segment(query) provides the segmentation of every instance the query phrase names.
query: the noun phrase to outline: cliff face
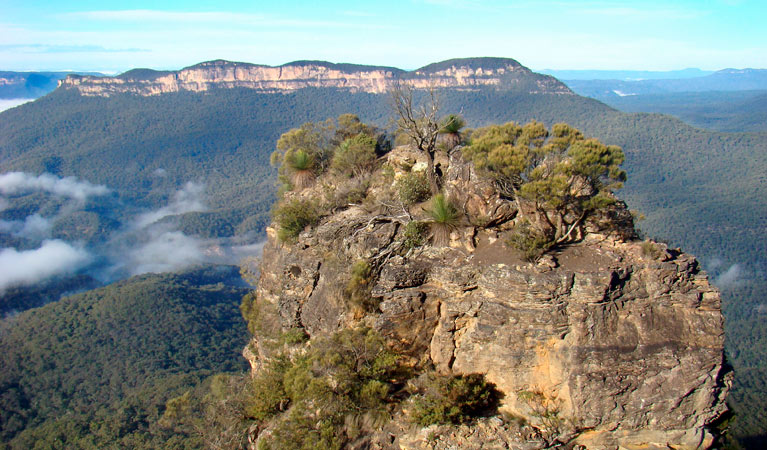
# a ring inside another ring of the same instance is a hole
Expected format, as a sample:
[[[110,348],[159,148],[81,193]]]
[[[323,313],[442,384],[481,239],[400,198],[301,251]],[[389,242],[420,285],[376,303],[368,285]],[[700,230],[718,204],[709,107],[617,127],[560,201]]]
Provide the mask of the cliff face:
[[[87,96],[106,96],[123,93],[128,93],[146,96],[183,91],[201,92],[216,88],[245,88],[265,92],[289,92],[308,87],[348,89],[354,92],[383,93],[399,80],[406,81],[417,89],[433,87],[444,88],[475,89],[482,87],[493,87],[501,89],[512,89],[527,93],[573,94],[566,86],[552,77],[534,73],[511,59],[449,60],[410,72],[403,71],[395,68],[331,64],[322,62],[298,62],[276,67],[221,61],[208,62],[173,72],[131,71],[117,77],[68,76],[60,85],[65,89],[74,89]]]
[[[484,217],[482,227],[466,223],[452,232],[449,245],[402,250],[404,223],[356,205],[331,215],[311,230],[305,230],[294,244],[279,243],[272,228],[264,251],[257,297],[278,307],[283,326],[303,327],[312,337],[361,323],[374,327],[415,365],[431,365],[444,374],[483,373],[503,394],[501,410],[524,418],[542,430],[551,429],[541,412],[557,412],[576,443],[590,449],[641,448],[708,448],[714,439],[707,427],[726,410],[724,399],[729,387],[729,376],[723,368],[723,323],[719,296],[693,257],[656,243],[650,256],[640,241],[630,239],[634,229],[627,211],[620,204],[611,212],[622,225],[609,231],[594,225],[584,240],[529,264],[502,239],[517,214],[512,202],[506,201],[456,153],[439,161],[445,172],[445,191],[472,217]],[[393,448],[526,448],[522,437],[481,421],[477,430],[442,436],[439,446],[407,426],[391,432]],[[375,312],[361,315],[344,307],[343,288],[351,263],[360,259],[370,261],[376,275],[371,295],[381,303]],[[387,156],[398,177],[401,166],[410,166],[419,156],[399,147]],[[255,370],[259,365],[259,354],[247,353]],[[319,187],[295,195],[318,195]]]

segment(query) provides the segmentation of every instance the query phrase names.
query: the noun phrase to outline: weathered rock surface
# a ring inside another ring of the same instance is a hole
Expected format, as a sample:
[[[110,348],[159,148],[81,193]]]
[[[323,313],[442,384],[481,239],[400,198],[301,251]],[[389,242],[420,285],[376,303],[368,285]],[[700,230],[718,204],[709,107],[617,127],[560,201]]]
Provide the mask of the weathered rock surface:
[[[451,60],[408,72],[396,68],[350,65],[339,65],[316,61],[291,63],[276,67],[224,61],[214,61],[203,63],[177,71],[167,72],[144,70],[131,71],[116,77],[104,77],[72,75],[61,81],[60,86],[66,89],[75,89],[85,96],[106,96],[123,93],[129,93],[146,96],[183,91],[201,92],[214,88],[244,88],[267,92],[289,92],[308,87],[337,88],[356,92],[383,93],[400,80],[405,80],[415,88],[445,87],[465,89],[474,89],[487,86],[517,90],[528,93],[544,93],[572,95],[571,90],[551,76],[535,74],[512,59],[488,58],[485,67],[477,66],[477,60]]]
[[[452,234],[449,247],[425,246],[409,251],[402,249],[403,221],[356,205],[324,218],[319,226],[304,231],[294,244],[280,244],[271,228],[264,251],[257,296],[278,306],[283,326],[300,326],[311,335],[332,332],[360,321],[374,327],[416,365],[433,364],[440,372],[457,374],[482,373],[504,394],[501,410],[525,418],[544,433],[569,432],[575,444],[591,449],[640,448],[708,448],[714,439],[707,427],[726,410],[724,401],[729,387],[729,375],[723,367],[723,323],[719,295],[693,257],[658,244],[654,256],[644,255],[641,242],[620,238],[632,233],[592,230],[583,240],[530,264],[504,242],[504,225],[515,218],[514,204],[501,198],[489,183],[479,180],[473,170],[454,157],[445,162],[445,190],[473,217],[483,217],[481,226],[472,225],[470,220]],[[363,258],[371,263],[377,274],[371,294],[381,303],[377,310],[362,317],[352,315],[344,305],[343,292],[352,262]],[[406,430],[397,438],[399,448],[438,448]],[[507,433],[500,444],[474,447],[451,443],[465,448],[532,448]],[[541,420],[542,410],[556,413],[559,423]],[[403,157],[396,149],[389,157],[390,161]]]

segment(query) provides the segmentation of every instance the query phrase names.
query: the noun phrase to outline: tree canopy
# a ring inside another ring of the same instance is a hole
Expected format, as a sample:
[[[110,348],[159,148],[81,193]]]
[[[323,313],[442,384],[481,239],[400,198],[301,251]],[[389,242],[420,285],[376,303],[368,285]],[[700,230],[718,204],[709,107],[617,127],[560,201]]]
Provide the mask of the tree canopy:
[[[517,202],[519,210],[537,229],[556,245],[574,239],[573,231],[577,231],[589,214],[614,202],[612,190],[620,188],[627,175],[619,166],[624,160],[624,155],[620,147],[603,144],[596,139],[587,139],[575,128],[563,123],[554,125],[550,131],[540,122],[532,121],[522,126],[513,122],[477,129],[472,133],[470,144],[462,150],[464,157],[474,162],[476,168],[492,177],[500,191]],[[532,205],[527,207],[523,202]]]

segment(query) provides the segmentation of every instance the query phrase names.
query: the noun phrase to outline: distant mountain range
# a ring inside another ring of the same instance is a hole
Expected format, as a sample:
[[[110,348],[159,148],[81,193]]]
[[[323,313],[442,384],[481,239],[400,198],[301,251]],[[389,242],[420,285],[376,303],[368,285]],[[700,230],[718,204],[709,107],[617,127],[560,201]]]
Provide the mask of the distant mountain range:
[[[149,69],[132,70],[116,77],[70,76],[62,81],[63,89],[74,89],[85,96],[107,96],[123,93],[131,93],[145,96],[184,91],[202,92],[214,88],[244,88],[266,93],[289,92],[306,88],[333,88],[366,93],[384,93],[397,83],[406,82],[416,88],[442,88],[475,89],[490,87],[501,89],[512,89],[516,92],[573,95],[570,90],[553,77],[534,73],[514,60],[499,58],[455,59],[429,65],[411,72],[389,67],[336,64],[319,61],[299,61],[276,67],[218,60],[199,64],[173,72],[154,71]]]
[[[58,86],[58,82],[66,77],[75,73],[94,76],[97,76],[101,74],[90,72],[22,72],[0,71],[0,99],[30,99],[37,98],[52,91]]]
[[[545,69],[538,72],[550,75],[562,80],[620,80],[624,81],[658,79],[682,79],[706,76],[714,73],[714,71],[706,71],[695,68],[687,68],[689,69],[666,71],[619,70],[565,70]]]
[[[767,69],[725,69],[703,76],[685,78],[651,79],[574,79],[559,78],[578,94],[602,100],[613,97],[686,92],[729,91],[767,90]]]

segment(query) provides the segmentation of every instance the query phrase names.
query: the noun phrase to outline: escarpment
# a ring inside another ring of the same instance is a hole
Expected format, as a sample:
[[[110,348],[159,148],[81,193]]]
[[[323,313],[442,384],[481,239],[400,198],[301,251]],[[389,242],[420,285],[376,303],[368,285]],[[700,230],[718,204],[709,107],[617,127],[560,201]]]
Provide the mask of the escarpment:
[[[373,448],[547,448],[557,443],[591,449],[642,448],[705,449],[714,443],[713,425],[724,412],[730,377],[723,362],[724,333],[719,294],[693,257],[663,244],[637,240],[631,216],[622,202],[615,201],[580,226],[580,236],[531,259],[509,242],[525,220],[526,201],[514,201],[463,155],[461,146],[436,155],[444,195],[455,207],[461,219],[447,227],[447,239],[436,243],[435,220],[428,217],[429,201],[404,202],[397,192],[405,180],[427,167],[422,153],[399,146],[377,160],[377,169],[363,176],[322,176],[307,188],[288,191],[283,201],[313,201],[324,212],[293,239],[278,239],[279,224],[268,228],[255,297],[275,311],[279,327],[317,337],[360,326],[372,327],[415,372],[431,368],[444,375],[482,374],[501,394],[496,416],[480,418],[467,425],[421,429],[397,424],[397,411],[393,423],[367,443]],[[366,305],[350,302],[349,283],[360,260],[368,269],[364,293],[370,297]],[[257,333],[245,352],[256,374],[271,357],[271,349]],[[517,429],[508,424],[510,416],[525,426]]]
[[[116,77],[105,77],[72,75],[59,83],[62,88],[75,90],[86,96],[107,96],[125,93],[148,96],[184,91],[201,92],[219,88],[245,88],[267,93],[285,93],[305,88],[337,88],[354,92],[383,93],[398,83],[404,81],[419,89],[436,88],[476,89],[484,87],[515,90],[526,93],[542,93],[572,95],[571,91],[563,84],[552,77],[535,73],[511,59],[491,58],[452,60],[430,65],[414,71],[404,71],[397,68],[328,63],[319,61],[301,61],[274,67],[270,66],[224,61],[210,61],[176,71],[134,70]]]

